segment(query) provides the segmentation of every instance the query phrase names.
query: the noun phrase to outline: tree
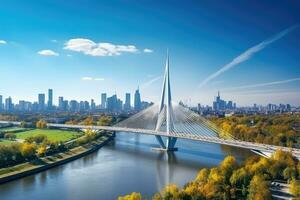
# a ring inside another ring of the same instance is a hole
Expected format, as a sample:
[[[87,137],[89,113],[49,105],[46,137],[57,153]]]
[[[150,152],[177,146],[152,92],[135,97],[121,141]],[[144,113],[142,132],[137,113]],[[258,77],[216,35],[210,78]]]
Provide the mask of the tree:
[[[4,136],[4,138],[11,140],[15,140],[16,139],[16,135],[13,133],[6,133]]]
[[[46,143],[47,141],[47,136],[43,134],[37,134],[39,135],[31,136],[25,139],[25,141],[29,143],[33,143],[33,142],[37,144],[44,143],[42,142]]]
[[[38,120],[40,121],[36,122],[36,127],[40,129],[43,129],[47,127],[47,122],[43,120]]]
[[[38,157],[39,156],[44,156],[46,153],[47,149],[45,145],[41,145],[37,150]]]
[[[142,198],[141,194],[139,193],[134,192],[129,195],[124,196],[122,197],[118,197],[118,200],[141,200]]]
[[[270,192],[268,183],[265,180],[262,175],[254,175],[252,179],[249,186],[248,193],[249,191],[248,198],[250,200],[267,200],[271,199],[271,194]]]
[[[26,143],[22,143],[20,151],[21,151],[22,156],[26,159],[30,159],[34,157],[35,155],[36,150],[36,146],[37,145],[28,143],[24,142]]]
[[[204,169],[201,169],[199,173],[197,174],[196,179],[197,182],[206,182],[210,172],[210,170],[206,168],[202,168]]]
[[[222,173],[225,177],[226,180],[229,180],[230,177],[234,169],[235,169],[239,166],[238,165],[235,158],[232,156],[227,156],[220,165],[220,169]]]
[[[94,124],[93,119],[93,117],[91,116],[89,116],[83,121],[84,125],[93,125]]]
[[[286,167],[283,172],[284,179],[290,180],[296,178],[296,174],[297,172],[295,168],[293,167]]]
[[[179,193],[180,195],[179,189],[175,184],[171,184],[169,185],[168,185],[163,189],[161,193],[162,193],[163,199],[179,199]]]
[[[290,182],[290,190],[291,194],[295,196],[296,197],[300,197],[300,186],[299,181],[298,181],[294,179]]]
[[[249,176],[246,170],[244,169],[246,168],[240,168],[240,169],[233,171],[233,172],[230,178],[230,184],[239,188],[241,188],[246,185],[248,185],[250,177]]]
[[[21,121],[20,125],[18,125],[22,128],[26,128],[27,127],[27,123],[25,121]]]
[[[112,116],[101,116],[98,122],[98,125],[103,126],[107,126],[111,125],[113,120]]]

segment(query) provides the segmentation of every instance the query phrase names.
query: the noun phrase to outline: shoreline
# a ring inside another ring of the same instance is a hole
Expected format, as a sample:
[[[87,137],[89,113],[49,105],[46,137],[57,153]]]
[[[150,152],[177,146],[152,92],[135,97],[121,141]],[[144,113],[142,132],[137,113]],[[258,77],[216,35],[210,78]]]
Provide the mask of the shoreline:
[[[41,159],[42,164],[36,164],[36,165],[32,162],[23,163],[15,166],[9,167],[10,168],[18,168],[18,166],[26,165],[26,164],[30,165],[34,165],[32,167],[28,167],[24,169],[20,170],[18,170],[0,175],[0,184],[2,184],[18,179],[31,175],[62,165],[75,160],[90,154],[98,150],[105,145],[111,141],[112,141],[115,136],[114,133],[113,133],[106,136],[102,136],[101,138],[97,140],[82,146],[76,147],[66,152],[59,153],[49,156],[42,158]],[[52,160],[57,158],[57,160],[53,161]],[[103,139],[102,141],[103,137],[105,137],[104,140]],[[64,158],[60,158],[63,157],[64,155]]]

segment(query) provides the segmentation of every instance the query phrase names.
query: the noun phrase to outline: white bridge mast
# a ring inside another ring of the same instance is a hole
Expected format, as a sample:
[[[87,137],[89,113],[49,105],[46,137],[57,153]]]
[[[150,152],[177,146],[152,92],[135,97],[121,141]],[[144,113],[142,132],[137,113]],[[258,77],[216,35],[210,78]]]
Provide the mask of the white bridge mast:
[[[162,149],[164,149],[168,151],[173,151],[177,149],[175,148],[174,148],[177,138],[171,136],[171,132],[175,131],[174,130],[174,118],[172,105],[171,90],[170,84],[169,69],[169,53],[167,53],[167,56],[165,70],[163,84],[161,98],[159,109],[158,117],[156,125],[156,131],[157,131],[161,128],[163,124],[165,124],[167,133],[170,137],[167,138],[166,145],[165,145],[163,140],[161,136],[156,136],[157,139]]]

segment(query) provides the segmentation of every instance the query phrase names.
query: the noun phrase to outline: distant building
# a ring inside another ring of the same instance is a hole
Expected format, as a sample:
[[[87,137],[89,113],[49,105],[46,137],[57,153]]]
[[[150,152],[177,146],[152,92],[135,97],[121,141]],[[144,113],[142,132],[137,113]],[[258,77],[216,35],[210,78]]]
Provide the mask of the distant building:
[[[58,99],[58,108],[59,110],[63,110],[64,104],[63,106],[64,102],[64,99],[61,95]]]
[[[106,93],[102,93],[101,96],[101,106],[99,106],[103,109],[106,109],[107,107],[107,94]]]
[[[117,95],[114,95],[108,98],[107,99],[107,111],[112,112],[117,112],[117,109],[118,105],[117,107],[118,102]]]
[[[213,110],[216,111],[234,110],[236,108],[236,104],[231,101],[228,101],[228,103],[224,100],[222,100],[220,96],[220,92],[218,90],[218,96],[216,97],[214,102],[213,103]]]
[[[71,100],[69,104],[69,108],[71,112],[75,112],[78,111],[78,102],[75,100]]]
[[[45,94],[38,94],[38,111],[44,111],[45,109]]]
[[[126,93],[125,98],[124,110],[126,111],[130,111],[131,109],[131,97],[130,93]]]
[[[93,98],[92,100],[91,98],[91,111],[95,111],[96,107],[96,105]]]
[[[134,110],[137,111],[141,110],[141,96],[140,95],[139,88],[135,91],[134,100]]]
[[[53,108],[53,90],[52,89],[48,89],[48,105],[47,109],[50,110],[54,109]]]
[[[0,111],[4,110],[3,109],[3,97],[4,96],[0,95]]]
[[[12,98],[11,97],[7,97],[9,98],[5,99],[5,111],[9,112],[13,110]]]

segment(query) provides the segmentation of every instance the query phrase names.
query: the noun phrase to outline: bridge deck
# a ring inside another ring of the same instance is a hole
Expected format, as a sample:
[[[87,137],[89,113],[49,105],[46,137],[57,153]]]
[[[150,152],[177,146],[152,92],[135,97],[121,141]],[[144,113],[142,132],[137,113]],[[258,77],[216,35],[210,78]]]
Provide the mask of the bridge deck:
[[[59,128],[83,129],[103,130],[121,132],[127,132],[141,134],[152,135],[156,135],[166,137],[174,137],[178,138],[204,142],[220,144],[231,146],[248,149],[252,150],[256,150],[264,152],[268,152],[272,153],[278,149],[282,149],[282,150],[291,152],[296,158],[300,159],[300,149],[283,147],[274,145],[263,144],[230,139],[224,139],[216,137],[212,137],[206,136],[196,135],[185,133],[173,133],[167,134],[166,132],[160,131],[141,129],[127,128],[111,126],[93,126],[77,125],[57,124],[51,123],[47,123],[48,127]],[[20,125],[20,122],[0,121],[0,123],[8,123],[16,125]]]

